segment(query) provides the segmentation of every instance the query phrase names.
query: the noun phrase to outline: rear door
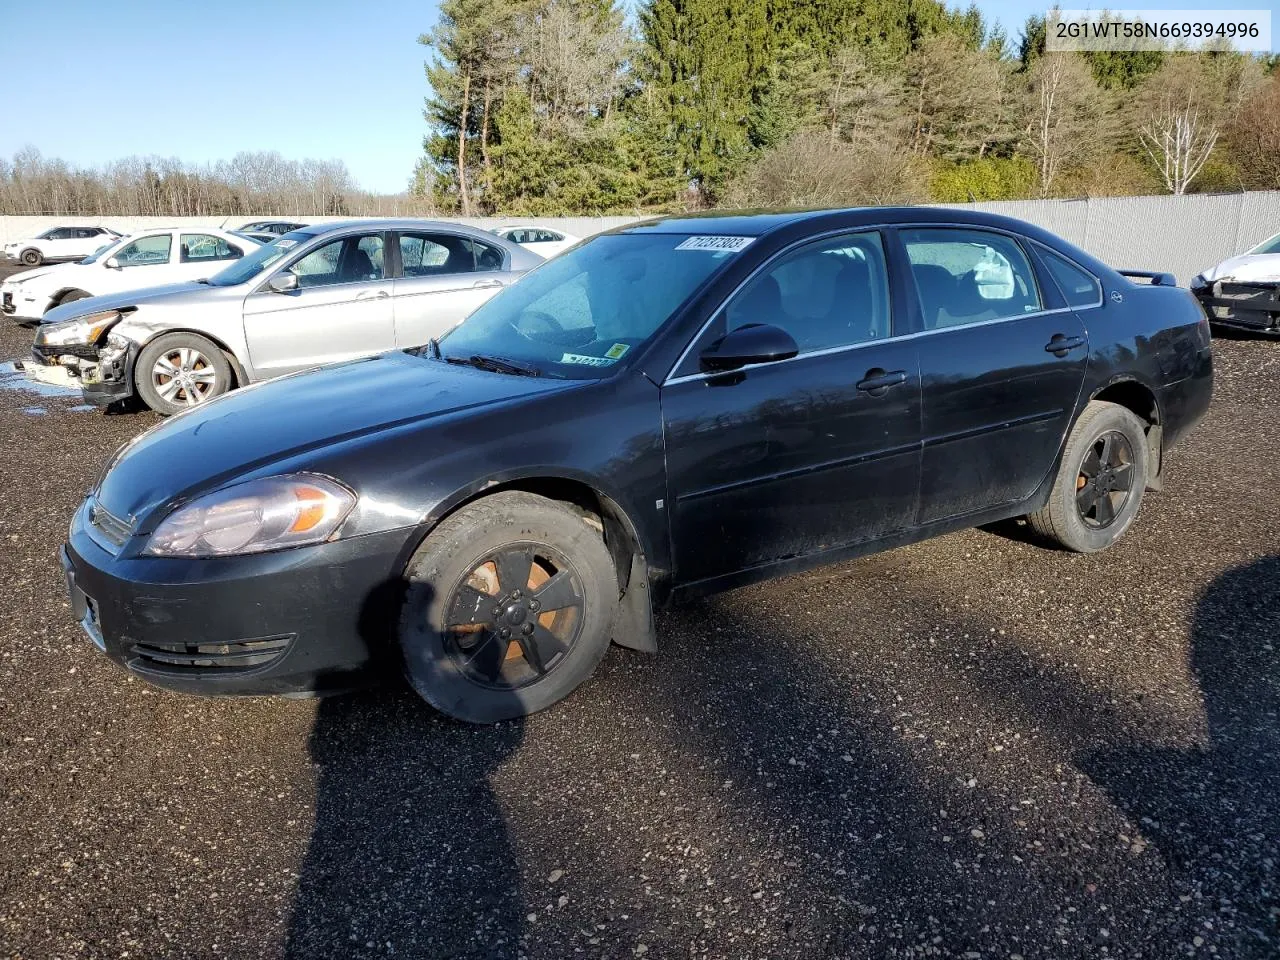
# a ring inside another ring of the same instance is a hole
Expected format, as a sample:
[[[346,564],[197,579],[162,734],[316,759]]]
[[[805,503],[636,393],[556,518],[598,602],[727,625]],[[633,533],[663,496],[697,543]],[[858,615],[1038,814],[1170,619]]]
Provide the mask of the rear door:
[[[462,235],[433,231],[397,233],[396,245],[401,270],[393,285],[395,337],[397,345],[403,347],[418,346],[442,334],[467,316],[513,278],[505,268],[505,254],[499,247]]]
[[[969,514],[1028,498],[1053,469],[1082,388],[1089,354],[1087,332],[1081,318],[1063,302],[1052,282],[1038,274],[1026,246],[1012,234],[968,228],[931,227],[900,230],[924,319],[920,345],[923,406],[923,448],[918,523],[923,524]]]
[[[385,234],[379,230],[339,237],[299,255],[271,275],[287,270],[298,277],[298,289],[285,293],[274,293],[264,281],[244,302],[244,324],[251,362],[257,378],[273,377],[320,364],[331,363],[390,350],[396,346],[391,301],[392,280],[385,275]]]

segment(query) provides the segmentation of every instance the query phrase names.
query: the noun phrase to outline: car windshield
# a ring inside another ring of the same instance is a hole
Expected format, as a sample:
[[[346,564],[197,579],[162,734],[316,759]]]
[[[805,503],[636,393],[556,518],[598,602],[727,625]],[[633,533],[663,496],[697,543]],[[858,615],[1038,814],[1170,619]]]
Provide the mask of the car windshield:
[[[84,264],[92,264],[107,255],[129,238],[126,235],[119,237],[113,237],[105,244],[96,249],[91,255],[78,262]]]
[[[474,356],[509,359],[555,377],[591,380],[608,374],[609,368],[651,337],[692,293],[752,241],[742,237],[695,237],[673,234],[629,233],[600,236],[546,263],[478,308],[440,340],[440,353],[444,360],[465,361]]]
[[[1249,251],[1250,254],[1271,254],[1280,253],[1280,234],[1279,234],[1268,239]]]
[[[306,233],[289,233],[271,243],[257,248],[207,280],[209,285],[222,287],[238,285],[249,281],[258,276],[299,244],[311,239],[313,235]]]

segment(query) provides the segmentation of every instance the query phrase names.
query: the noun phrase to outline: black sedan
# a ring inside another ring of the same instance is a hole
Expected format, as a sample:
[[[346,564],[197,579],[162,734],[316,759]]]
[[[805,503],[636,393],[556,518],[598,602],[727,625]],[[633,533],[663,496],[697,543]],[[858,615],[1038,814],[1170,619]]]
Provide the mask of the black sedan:
[[[231,394],[160,424],[118,451],[73,519],[64,559],[75,614],[92,640],[125,668],[161,686],[197,693],[260,694],[346,689],[395,666],[434,707],[466,721],[493,722],[548,707],[585,681],[612,643],[656,651],[652,610],[679,595],[703,594],[1001,519],[1024,516],[1039,536],[1073,551],[1104,550],[1132,524],[1147,490],[1160,489],[1167,454],[1208,409],[1213,383],[1208,325],[1195,299],[1157,274],[1137,283],[1056,237],[1018,221],[966,210],[878,209],[657,220],[616,229],[551,260],[477,310],[438,343],[300,374]]]

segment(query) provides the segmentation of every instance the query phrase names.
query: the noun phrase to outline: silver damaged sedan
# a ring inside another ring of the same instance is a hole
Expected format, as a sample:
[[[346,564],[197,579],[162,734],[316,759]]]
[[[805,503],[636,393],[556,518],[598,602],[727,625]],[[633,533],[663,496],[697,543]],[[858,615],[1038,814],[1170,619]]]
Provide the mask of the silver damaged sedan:
[[[318,224],[291,231],[207,279],[79,300],[48,312],[37,329],[28,373],[34,378],[79,384],[87,400],[102,405],[136,396],[159,413],[172,414],[209,400],[233,388],[315,366],[423,344],[455,325],[494,293],[543,261],[543,257],[490,233],[454,223],[401,219]]]

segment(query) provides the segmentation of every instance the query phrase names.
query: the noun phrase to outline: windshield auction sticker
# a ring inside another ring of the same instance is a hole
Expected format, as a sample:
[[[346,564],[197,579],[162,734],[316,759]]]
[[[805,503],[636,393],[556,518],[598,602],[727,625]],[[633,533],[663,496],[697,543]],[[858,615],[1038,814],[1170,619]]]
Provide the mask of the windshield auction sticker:
[[[615,362],[615,358],[603,357],[597,357],[568,353],[564,353],[559,362],[601,367],[610,365]]]
[[[1271,9],[1196,10],[1127,9],[1113,10],[1060,9],[1055,7],[1046,14],[1046,51],[1069,52],[1211,50],[1271,53]]]
[[[676,246],[674,250],[698,250],[722,252],[738,252],[744,249],[753,242],[754,237],[730,236],[690,236]]]

